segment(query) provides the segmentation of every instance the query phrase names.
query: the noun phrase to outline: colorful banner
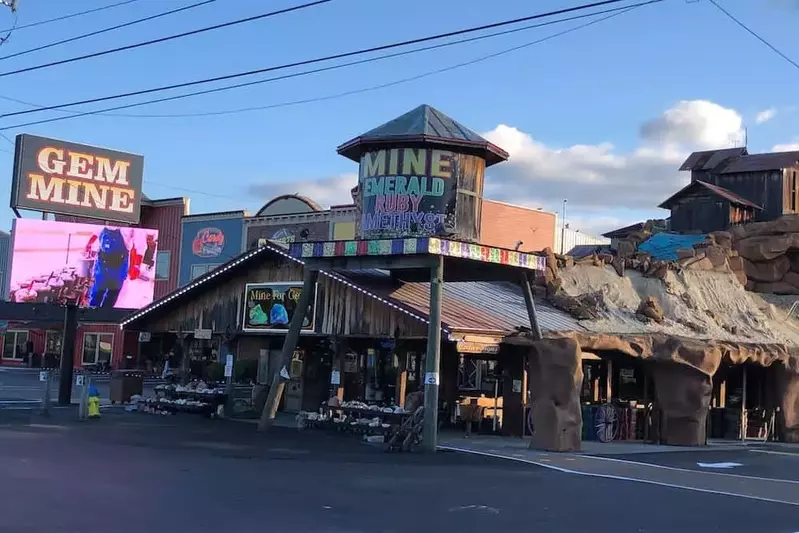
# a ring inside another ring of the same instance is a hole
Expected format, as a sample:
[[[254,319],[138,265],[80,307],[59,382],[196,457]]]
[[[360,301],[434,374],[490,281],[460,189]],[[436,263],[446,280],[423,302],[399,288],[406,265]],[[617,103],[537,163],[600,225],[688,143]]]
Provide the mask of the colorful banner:
[[[361,214],[358,238],[367,239],[436,236],[456,232],[457,186],[459,182],[478,179],[476,175],[484,168],[477,157],[441,150],[414,148],[380,150],[366,153],[361,157],[357,201]]]
[[[303,282],[275,282],[269,283],[247,284],[245,288],[245,299],[243,323],[243,330],[248,332],[269,331],[287,331],[297,305],[303,286]],[[312,332],[314,328],[315,294],[302,325],[302,331]]]
[[[158,230],[23,219],[16,219],[14,223],[11,275],[9,297],[13,302],[35,302],[61,304],[76,303],[81,306],[138,309],[152,303],[153,297],[158,240]]]
[[[143,156],[25,134],[20,134],[16,138],[14,170],[11,191],[11,207],[38,211],[136,224],[140,219],[143,173]]]

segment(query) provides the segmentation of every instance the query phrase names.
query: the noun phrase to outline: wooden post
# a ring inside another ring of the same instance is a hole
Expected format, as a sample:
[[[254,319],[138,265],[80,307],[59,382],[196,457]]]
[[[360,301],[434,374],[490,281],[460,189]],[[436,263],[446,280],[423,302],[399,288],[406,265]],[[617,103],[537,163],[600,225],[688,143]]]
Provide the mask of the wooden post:
[[[532,289],[531,281],[531,277],[528,272],[524,271],[521,274],[521,288],[523,293],[534,340],[540,340],[543,338],[541,329],[538,321]]]
[[[430,284],[429,313],[429,322],[425,368],[424,420],[423,425],[423,450],[430,452],[435,452],[437,447],[438,412],[439,382],[440,352],[441,344],[441,306],[443,283],[443,257],[437,256],[431,269]]]
[[[304,275],[303,288],[292,317],[285,337],[280,360],[276,369],[258,426],[258,431],[264,431],[273,425],[279,403],[285,388],[285,384],[289,381],[288,371],[292,357],[297,345],[301,329],[315,290],[315,285],[318,275],[318,271],[310,269],[306,265]],[[286,369],[286,375],[281,375],[281,370]]]
[[[747,437],[748,429],[748,420],[746,406],[747,408],[747,368],[744,363],[742,366],[742,396],[741,401],[740,434],[740,440],[745,441]]]

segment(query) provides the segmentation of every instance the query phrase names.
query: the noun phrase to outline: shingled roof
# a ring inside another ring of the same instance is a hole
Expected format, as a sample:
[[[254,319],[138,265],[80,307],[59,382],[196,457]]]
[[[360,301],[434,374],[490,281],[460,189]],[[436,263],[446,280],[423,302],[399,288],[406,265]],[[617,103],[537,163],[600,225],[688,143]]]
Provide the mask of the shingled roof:
[[[440,144],[451,147],[461,147],[478,152],[480,156],[485,158],[487,166],[507,160],[509,156],[507,152],[496,146],[478,134],[454,120],[445,114],[429,105],[421,105],[416,108],[344,143],[337,148],[338,153],[354,161],[360,161],[360,155],[370,147],[401,142],[423,142],[431,144]]]
[[[690,155],[679,169],[681,171],[710,171],[722,163],[728,160],[748,155],[746,147],[738,147],[736,148],[711,150],[694,152]]]
[[[666,209],[670,209],[674,202],[688,192],[700,187],[705,189],[717,196],[725,199],[734,204],[761,210],[762,207],[722,187],[699,180],[696,180],[691,183],[680,190],[659,205],[660,208]]]

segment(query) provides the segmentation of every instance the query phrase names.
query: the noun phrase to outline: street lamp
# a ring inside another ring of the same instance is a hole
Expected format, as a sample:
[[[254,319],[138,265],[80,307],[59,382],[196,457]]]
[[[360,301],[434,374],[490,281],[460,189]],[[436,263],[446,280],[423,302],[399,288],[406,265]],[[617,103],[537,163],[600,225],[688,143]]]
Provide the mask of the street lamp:
[[[562,220],[561,239],[560,254],[563,255],[564,253],[565,240],[566,220],[566,213],[567,199],[564,199],[562,203]]]
[[[2,5],[3,5],[10,8],[12,12],[13,13],[17,13],[16,12],[18,5],[18,0],[2,0]]]

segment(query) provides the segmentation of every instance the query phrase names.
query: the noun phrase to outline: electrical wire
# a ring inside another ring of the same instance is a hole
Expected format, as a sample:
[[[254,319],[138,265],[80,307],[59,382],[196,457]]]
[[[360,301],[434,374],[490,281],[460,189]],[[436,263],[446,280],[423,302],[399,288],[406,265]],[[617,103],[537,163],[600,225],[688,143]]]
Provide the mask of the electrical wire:
[[[1,131],[63,120],[80,116],[101,114],[107,116],[154,118],[173,118],[193,116],[211,116],[279,108],[335,99],[395,86],[478,63],[493,58],[551,40],[620,15],[643,6],[661,2],[665,0],[649,0],[635,5],[607,10],[609,15],[539,39],[470,60],[398,80],[369,87],[325,96],[228,111],[187,114],[146,115],[112,114],[107,112],[180,99],[201,94],[205,94],[282,79],[297,77],[328,70],[405,55],[412,53],[475,40],[492,36],[509,33],[505,32],[461,40],[403,52],[302,72],[258,81],[212,89],[119,106],[91,112],[86,112],[79,115],[57,117],[0,128]],[[565,21],[565,18],[530,27],[538,27]],[[567,20],[595,16],[599,13],[571,17]]]
[[[6,35],[0,38],[0,47],[1,47],[8,42],[14,32],[17,28],[18,19],[18,15],[14,12],[14,22],[13,26],[9,29],[5,31]]]
[[[331,2],[333,0],[316,0],[312,2],[232,21],[159,38],[78,56],[9,71],[0,72],[0,77],[5,77],[17,74],[29,72],[76,62],[108,55],[115,53],[170,41],[219,29],[225,28],[304,9]]]
[[[125,0],[117,3],[67,15],[60,16],[55,18],[31,23],[16,27],[16,30],[20,30],[69,19],[72,18],[97,12],[114,8],[133,3],[140,0]],[[0,33],[9,31],[8,29],[4,30],[0,30]]]
[[[23,115],[74,106],[113,100],[199,85],[251,76],[259,74],[319,63],[417,44],[519,23],[588,9],[600,6],[619,3],[626,0],[606,0],[519,18],[434,35],[346,52],[248,71],[196,80],[113,95],[88,99],[61,104],[46,106],[33,109],[0,114],[0,118]]]
[[[39,46],[4,56],[0,57],[0,61],[55,47],[61,45],[81,40],[116,30],[133,26],[141,23],[146,22],[206,5],[214,2],[218,0],[205,0],[200,2],[175,9],[159,13],[146,17],[80,35]]]
[[[107,116],[134,118],[181,118],[215,116],[227,115],[286,107],[336,99],[348,96],[366,93],[407,83],[472,65],[551,40],[602,22],[643,6],[661,2],[665,0],[650,0],[627,7],[608,10],[611,14],[554,34],[467,61],[458,63],[412,76],[372,86],[329,95],[260,106],[255,106],[230,110],[189,113],[161,114],[145,114],[99,113]],[[598,13],[594,13],[521,28],[527,29],[593,16]],[[443,47],[439,46],[413,50],[402,54],[406,55],[410,53]],[[475,40],[480,38],[472,38],[445,44],[458,44]],[[388,56],[380,56],[374,60],[397,56],[401,54],[392,54]],[[192,93],[179,96],[186,97],[208,92],[203,90],[201,93]],[[514,32],[519,30],[508,31],[490,35],[493,36]],[[156,102],[142,102],[134,105],[149,105]],[[352,65],[345,63],[342,67]]]
[[[392,58],[445,47],[491,38],[570,21],[592,17],[599,15],[621,11],[654,3],[658,3],[663,0],[652,0],[628,6],[617,7],[595,12],[573,16],[483,35],[392,54],[385,55],[374,58],[346,63],[305,72],[298,75],[312,74],[371,62],[384,59]],[[130,106],[115,107],[110,109],[121,109],[154,103],[216,92],[222,90],[239,88],[284,79],[285,78],[272,78],[228,86],[221,88],[194,92],[179,96],[153,100]],[[106,113],[99,111],[82,112],[63,109],[53,109],[53,111],[80,116],[95,114],[103,114],[107,116],[132,117],[146,117],[150,115]],[[19,104],[41,109],[47,106],[6,96],[0,95],[0,99],[7,100]],[[183,116],[181,115],[153,115],[153,118],[160,116]]]
[[[795,68],[799,69],[799,62],[792,59],[760,35],[745,24],[731,13],[725,9],[715,0],[709,0],[711,4],[721,11],[725,15],[748,33],[781,57],[783,59],[789,63]]]

